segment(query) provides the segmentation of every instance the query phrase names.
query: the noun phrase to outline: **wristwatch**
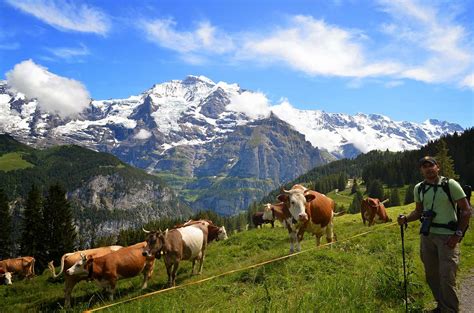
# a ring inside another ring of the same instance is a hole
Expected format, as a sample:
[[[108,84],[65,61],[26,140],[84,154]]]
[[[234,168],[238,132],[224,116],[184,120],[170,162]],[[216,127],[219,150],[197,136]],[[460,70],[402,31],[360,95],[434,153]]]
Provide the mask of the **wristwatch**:
[[[461,230],[456,230],[455,233],[455,235],[459,237],[463,237],[463,231]]]

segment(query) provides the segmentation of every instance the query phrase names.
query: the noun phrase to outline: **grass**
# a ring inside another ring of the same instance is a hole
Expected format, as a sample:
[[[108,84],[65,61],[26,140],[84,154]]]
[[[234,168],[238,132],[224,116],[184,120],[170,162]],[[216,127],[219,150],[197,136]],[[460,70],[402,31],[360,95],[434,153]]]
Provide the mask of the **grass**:
[[[10,153],[7,153],[0,156],[0,170],[6,172],[14,170],[23,169],[31,167],[34,167],[34,165],[22,159],[22,154],[24,153],[18,152],[14,152]]]
[[[303,253],[288,258],[250,269],[245,267],[275,258],[288,255],[289,245],[286,230],[280,227],[256,229],[236,234],[225,241],[212,243],[208,248],[202,276],[191,276],[191,264],[188,260],[181,263],[177,278],[178,286],[238,269],[239,271],[217,277],[201,283],[163,292],[155,295],[108,308],[105,312],[250,312],[404,312],[403,293],[403,276],[400,233],[400,228],[396,225],[382,224],[369,228],[363,225],[359,214],[336,217],[335,226],[338,242],[330,247],[315,248],[315,240],[306,234],[302,246]],[[49,278],[49,272],[28,281],[15,281],[13,286],[0,286],[0,312],[43,311],[61,311],[63,284]],[[421,312],[422,308],[432,308],[433,300],[424,279],[423,269],[419,257],[419,226],[416,222],[411,224],[406,232],[405,244],[409,281],[410,309],[414,312]],[[165,288],[167,278],[162,260],[155,264],[155,271],[146,291],[140,291],[141,277],[119,281],[116,293],[116,302]],[[104,299],[95,283],[80,282],[73,291],[74,312],[95,308],[111,303]],[[471,219],[471,228],[462,244],[462,256],[459,277],[463,277],[474,265],[474,223]],[[399,213],[413,210],[413,205],[388,208],[388,213],[394,221]],[[369,230],[373,232],[355,238],[351,237]]]

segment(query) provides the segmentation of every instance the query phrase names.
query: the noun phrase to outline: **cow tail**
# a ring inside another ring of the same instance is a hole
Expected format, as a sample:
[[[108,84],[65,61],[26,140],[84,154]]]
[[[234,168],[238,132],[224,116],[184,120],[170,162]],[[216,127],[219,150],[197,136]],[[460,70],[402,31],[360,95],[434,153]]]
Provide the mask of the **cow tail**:
[[[51,273],[52,271],[53,278],[55,278],[61,275],[64,269],[64,260],[67,255],[68,254],[64,254],[61,259],[61,269],[59,273],[57,275],[55,272],[55,268],[52,260],[48,265],[50,269]]]
[[[35,258],[32,258],[31,267],[31,272],[33,276],[36,276],[35,271]]]

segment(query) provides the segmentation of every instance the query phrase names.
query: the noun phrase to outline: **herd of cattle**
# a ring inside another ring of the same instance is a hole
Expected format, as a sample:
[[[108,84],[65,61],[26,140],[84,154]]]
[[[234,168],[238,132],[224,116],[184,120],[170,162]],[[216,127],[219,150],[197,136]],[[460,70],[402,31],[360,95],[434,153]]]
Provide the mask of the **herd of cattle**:
[[[72,290],[77,283],[83,280],[96,281],[108,294],[112,301],[117,280],[133,277],[143,273],[143,280],[142,289],[146,288],[153,271],[155,259],[163,257],[168,277],[168,287],[176,286],[176,273],[181,260],[192,260],[192,273],[195,274],[195,263],[199,260],[199,269],[197,273],[201,274],[207,246],[211,241],[228,239],[225,228],[215,225],[209,220],[191,221],[178,225],[171,229],[150,231],[142,229],[147,235],[145,241],[127,247],[117,246],[103,247],[67,253],[62,256],[60,273],[56,274],[55,268],[52,260],[48,265],[53,277],[57,277],[63,273],[65,282],[64,292],[65,302],[65,307],[70,307]],[[334,213],[334,201],[325,195],[308,189],[300,185],[295,185],[289,190],[282,190],[278,197],[279,203],[265,205],[263,212],[258,212],[253,215],[253,223],[257,228],[265,223],[271,223],[274,227],[274,221],[278,220],[288,232],[290,241],[290,253],[294,252],[295,246],[298,252],[301,248],[300,244],[306,231],[314,235],[318,246],[321,238],[325,233],[328,243],[337,239],[333,229],[333,218],[340,214]],[[35,276],[34,267],[35,259],[31,257],[22,257],[0,261],[0,283],[11,284],[12,273],[29,278]],[[362,220],[370,226],[377,222],[390,222],[383,203],[376,199],[367,198],[363,201],[361,208]]]

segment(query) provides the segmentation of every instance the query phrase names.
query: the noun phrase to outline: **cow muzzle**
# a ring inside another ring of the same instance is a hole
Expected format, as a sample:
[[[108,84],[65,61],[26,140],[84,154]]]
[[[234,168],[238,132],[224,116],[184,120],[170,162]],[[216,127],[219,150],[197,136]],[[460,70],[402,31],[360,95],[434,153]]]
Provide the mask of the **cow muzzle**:
[[[305,213],[300,213],[298,216],[299,221],[303,222],[307,222],[308,220],[308,215]]]

